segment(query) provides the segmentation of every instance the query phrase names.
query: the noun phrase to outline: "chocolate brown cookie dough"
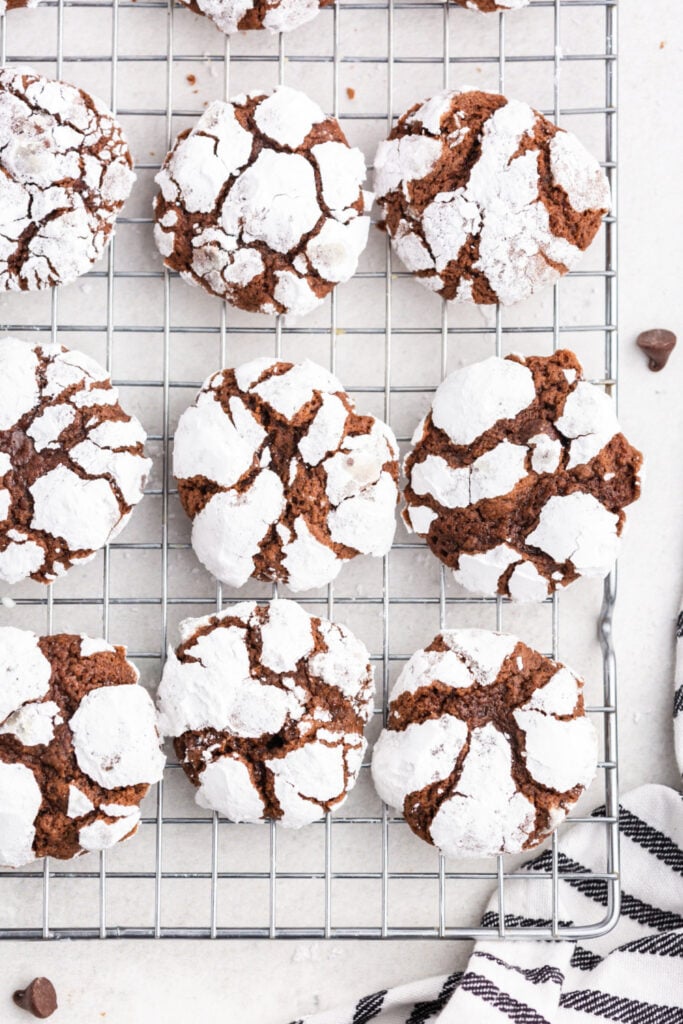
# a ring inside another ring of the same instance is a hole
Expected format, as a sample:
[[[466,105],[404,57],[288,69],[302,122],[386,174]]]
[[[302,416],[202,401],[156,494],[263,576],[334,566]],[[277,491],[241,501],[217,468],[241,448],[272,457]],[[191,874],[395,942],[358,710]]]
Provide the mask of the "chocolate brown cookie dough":
[[[493,856],[502,853],[518,853],[540,844],[565,817],[595,776],[598,755],[596,731],[585,715],[582,681],[564,666],[545,657],[511,635],[473,629],[445,631],[410,659],[391,692],[387,724],[373,749],[372,774],[378,793],[387,804],[402,812],[414,833],[452,858]]]
[[[107,372],[87,355],[58,345],[26,342],[10,337],[0,339],[0,579],[13,584],[29,577],[48,584],[76,564],[86,563],[124,528],[136,504],[141,500],[152,462],[144,455],[145,432],[139,421],[124,411]]]
[[[363,731],[371,713],[374,688],[368,651],[346,628],[309,614],[294,602],[279,600],[266,607],[251,602],[234,605],[218,615],[188,620],[181,625],[181,642],[175,653],[170,650],[159,691],[160,724],[164,735],[174,738],[176,753],[189,779],[197,788],[196,803],[240,822],[278,821],[283,827],[298,828],[339,807],[356,781],[366,747]]]
[[[318,105],[301,92],[280,85],[272,94],[260,92],[239,96],[229,103],[213,102],[192,130],[180,133],[156,180],[161,190],[155,200],[155,240],[166,265],[189,282],[249,312],[306,314],[320,304],[337,283],[349,280],[366,245],[370,220],[365,214],[366,198],[361,186],[367,172],[361,151],[350,148],[336,118],[327,117]]]
[[[27,67],[0,68],[0,287],[0,291],[36,290],[69,283],[88,271],[101,256],[114,228],[116,216],[129,195],[135,178],[131,154],[118,122],[102,102],[70,84],[46,78]]]
[[[539,601],[581,576],[604,577],[614,565],[625,520],[624,508],[639,497],[642,456],[621,433],[611,398],[598,387],[583,380],[581,366],[573,352],[562,350],[549,357],[494,357],[453,372],[437,389],[432,408],[413,436],[413,448],[405,462],[406,481],[404,518],[408,528],[425,537],[433,553],[453,571],[456,581],[470,591],[485,595],[506,595],[521,601]]]
[[[571,269],[592,242],[610,205],[610,192],[605,172],[574,135],[562,130],[526,104],[492,93],[469,90],[441,93],[409,109],[378,148],[375,160],[375,190],[385,226],[398,256],[423,285],[449,300],[486,304],[519,302]]]
[[[63,634],[43,637],[10,626],[0,628],[0,866],[19,867],[45,855],[65,860],[86,852],[106,849],[136,833],[140,819],[139,806],[150,786],[161,778],[165,759],[160,747],[153,704],[147,692],[137,684],[139,675],[134,665],[126,659],[125,649],[88,636]]]

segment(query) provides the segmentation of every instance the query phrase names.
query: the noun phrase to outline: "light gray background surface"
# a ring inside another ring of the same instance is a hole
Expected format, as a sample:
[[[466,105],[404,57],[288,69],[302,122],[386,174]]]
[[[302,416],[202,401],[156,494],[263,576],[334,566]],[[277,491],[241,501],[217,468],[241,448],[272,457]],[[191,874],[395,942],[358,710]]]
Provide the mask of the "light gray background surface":
[[[670,725],[673,661],[672,628],[678,608],[683,551],[683,476],[683,404],[680,397],[683,352],[677,351],[663,374],[650,374],[633,342],[639,330],[659,325],[681,331],[680,210],[678,175],[683,156],[683,139],[678,129],[683,32],[678,5],[668,0],[622,0],[620,7],[621,96],[620,213],[621,418],[626,433],[647,455],[647,473],[643,498],[630,517],[630,527],[620,563],[620,595],[617,613],[622,791],[650,780],[677,785]],[[58,1019],[74,1024],[134,1024],[151,1021],[178,1024],[189,1017],[236,1020],[243,1024],[277,1024],[345,998],[423,975],[447,971],[463,963],[468,947],[450,942],[171,942],[3,944],[0,950],[0,1019],[9,1023],[27,1019],[7,1003],[12,989],[37,974],[51,975],[58,987],[62,1009]]]

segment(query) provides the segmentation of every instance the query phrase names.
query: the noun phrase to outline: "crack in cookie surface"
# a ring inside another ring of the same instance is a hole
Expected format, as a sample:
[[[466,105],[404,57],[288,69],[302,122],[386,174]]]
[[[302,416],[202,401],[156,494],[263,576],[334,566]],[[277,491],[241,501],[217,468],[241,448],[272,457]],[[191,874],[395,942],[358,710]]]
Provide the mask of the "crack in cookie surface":
[[[2,200],[0,218],[0,290],[37,290],[75,281],[100,258],[112,233],[117,214],[130,193],[135,178],[131,154],[117,120],[101,102],[68,83],[48,79],[25,67],[0,69],[0,194]]]
[[[161,779],[165,758],[160,748],[153,702],[138,682],[138,671],[126,658],[125,648],[82,635],[59,634],[40,638],[28,631],[3,626],[0,630],[0,815],[4,826],[0,835],[0,864],[16,868],[46,855],[64,860],[90,851],[106,849],[136,833],[140,819],[139,806],[151,785]]]
[[[413,832],[451,857],[474,857],[519,852],[540,844],[568,813],[594,777],[597,764],[597,736],[584,711],[583,684],[567,668],[543,656],[512,636],[474,629],[445,631],[410,659],[391,692],[387,723],[373,751],[372,775],[379,794],[386,803],[402,811]]]
[[[400,258],[420,282],[446,299],[484,304],[519,302],[571,269],[594,238],[611,203],[607,175],[575,136],[562,130],[526,104],[493,93],[471,90],[441,93],[409,109],[378,148],[375,160],[375,188],[385,227]]]
[[[196,802],[239,822],[259,822],[270,818],[295,829],[309,823],[340,806],[357,779],[366,745],[363,732],[371,713],[374,687],[367,649],[344,627],[310,615],[294,602],[279,600],[266,607],[250,602],[232,606],[219,615],[185,621],[181,626],[181,645],[169,654],[158,695],[162,733],[174,738],[176,753],[190,781],[197,787]]]
[[[192,130],[180,133],[156,180],[161,190],[155,200],[155,240],[166,264],[189,282],[250,312],[306,314],[319,305],[336,284],[350,279],[367,242],[370,218],[364,215],[366,198],[361,186],[367,172],[361,151],[350,148],[336,118],[327,117],[319,106],[302,93],[280,85],[272,94],[256,93],[240,96],[229,103],[213,102]]]
[[[192,544],[199,559],[219,579],[232,586],[242,586],[250,576],[267,581],[284,581],[295,591],[324,586],[338,574],[344,562],[362,553],[381,557],[389,550],[394,536],[399,472],[397,443],[389,427],[373,417],[359,415],[340,382],[331,373],[311,362],[294,364],[263,358],[237,368],[220,371],[207,380],[194,405],[182,414],[175,436],[174,471],[183,508],[192,520]]]
[[[549,357],[495,357],[454,372],[438,387],[432,408],[417,429],[405,465],[406,478],[404,520],[408,528],[425,537],[433,553],[454,571],[456,582],[478,594],[508,596],[521,601],[538,601],[581,576],[605,577],[614,563],[625,521],[625,508],[639,497],[642,456],[621,433],[611,397],[582,378],[582,368],[573,352],[562,350]]]
[[[31,343],[12,338],[0,339],[0,578],[12,584],[29,577],[47,584],[73,566],[87,561],[123,528],[141,497],[152,463],[144,454],[145,432],[139,421],[124,411],[107,372],[90,357],[59,345]]]

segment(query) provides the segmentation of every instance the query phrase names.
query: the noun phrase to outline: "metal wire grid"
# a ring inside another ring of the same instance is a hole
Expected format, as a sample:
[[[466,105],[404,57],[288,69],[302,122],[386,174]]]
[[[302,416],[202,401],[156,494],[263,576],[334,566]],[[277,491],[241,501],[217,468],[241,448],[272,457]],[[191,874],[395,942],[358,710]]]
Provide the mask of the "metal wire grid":
[[[267,869],[221,870],[221,835],[236,827],[218,817],[170,814],[165,805],[165,782],[157,787],[155,812],[144,817],[141,832],[154,835],[153,870],[111,868],[105,852],[86,869],[44,860],[39,871],[0,872],[3,900],[11,900],[14,885],[41,885],[39,925],[20,919],[0,928],[0,938],[214,937],[326,938],[401,937],[589,939],[612,929],[619,916],[619,872],[615,654],[612,642],[612,616],[616,595],[616,573],[605,582],[599,629],[603,669],[603,701],[588,710],[603,720],[604,756],[600,766],[604,790],[605,815],[598,818],[575,815],[571,821],[594,828],[606,854],[604,871],[587,876],[605,886],[604,916],[599,922],[567,924],[560,919],[560,881],[587,877],[561,872],[558,834],[551,841],[552,872],[523,873],[499,857],[494,868],[457,871],[440,856],[435,870],[391,870],[390,830],[401,822],[384,807],[379,815],[336,814],[309,831],[324,830],[324,855],[320,871],[282,870],[278,865],[278,830],[273,824],[260,831],[267,843]],[[387,12],[386,128],[394,121],[394,83],[400,65],[441,63],[445,88],[454,64],[496,63],[500,91],[505,92],[506,68],[515,61],[551,62],[553,69],[553,107],[546,112],[556,119],[579,114],[601,115],[605,126],[605,165],[616,201],[616,0],[532,0],[532,7],[551,9],[554,21],[554,54],[506,57],[506,15],[498,15],[498,53],[496,57],[452,56],[449,49],[451,9],[447,2],[384,0],[368,4],[341,2],[321,16],[333,19],[333,55],[285,55],[285,38],[280,35],[277,56],[260,56],[258,60],[277,61],[279,82],[284,81],[288,60],[331,64],[333,113],[340,114],[340,66],[348,59],[340,53],[340,20],[350,12],[370,9]],[[103,636],[109,636],[111,610],[123,604],[142,614],[150,604],[161,610],[160,649],[131,651],[133,659],[161,664],[170,638],[169,611],[180,604],[199,614],[211,611],[205,598],[172,596],[169,587],[169,555],[189,545],[172,541],[169,530],[174,490],[169,481],[172,389],[196,389],[202,382],[172,379],[171,337],[188,333],[217,335],[221,366],[230,363],[230,342],[236,334],[257,334],[264,347],[279,356],[291,329],[279,317],[273,327],[233,327],[223,305],[218,327],[184,326],[173,322],[169,272],[116,270],[116,242],[111,243],[106,271],[95,269],[90,277],[106,280],[106,323],[66,324],[59,314],[59,290],[52,291],[49,323],[6,323],[6,330],[45,332],[56,342],[65,333],[104,331],[107,367],[112,368],[117,333],[134,329],[115,324],[115,288],[121,279],[163,278],[163,323],[133,328],[138,332],[162,335],[164,376],[155,380],[117,379],[119,386],[154,388],[161,392],[163,431],[149,438],[160,445],[161,485],[147,491],[161,500],[160,540],[136,544],[125,539],[108,547],[103,556],[101,594],[59,598],[54,588],[16,601],[21,606],[44,611],[44,629],[53,632],[56,606],[74,607],[73,627],[78,629],[78,615],[87,605],[100,609]],[[359,277],[376,278],[385,295],[383,328],[348,328],[349,334],[380,335],[384,345],[384,385],[357,384],[350,391],[382,395],[385,420],[391,421],[393,398],[411,392],[433,392],[434,387],[392,385],[392,339],[401,334],[440,334],[441,378],[446,374],[450,344],[455,336],[492,335],[496,353],[502,354],[505,335],[551,334],[554,351],[566,331],[600,333],[604,339],[604,375],[597,381],[616,396],[617,371],[616,276],[616,216],[605,218],[604,268],[569,275],[597,279],[604,290],[604,323],[566,327],[560,319],[560,286],[554,288],[551,326],[504,326],[500,308],[489,327],[453,327],[447,302],[442,304],[440,326],[415,329],[393,323],[393,282],[409,275],[394,265],[387,242],[385,271],[364,271]],[[391,666],[407,657],[391,649],[390,620],[400,604],[437,604],[442,628],[449,610],[491,606],[497,628],[503,628],[507,601],[448,595],[446,574],[442,567],[438,592],[422,599],[391,596],[389,556],[383,563],[381,596],[336,596],[334,585],[327,589],[326,612],[333,619],[336,606],[374,606],[382,612],[382,650],[374,656],[383,695],[377,716],[385,716]],[[55,53],[30,63],[54,62],[57,78],[63,75],[64,10],[69,7],[104,7],[111,10],[111,53],[104,58],[85,56],[76,60],[106,60],[110,66],[110,106],[121,115],[165,115],[169,147],[174,137],[174,117],[193,113],[174,107],[173,66],[197,57],[176,52],[173,1],[168,4],[166,53],[145,59],[166,62],[166,110],[119,108],[117,101],[120,67],[133,58],[119,53],[119,12],[134,5],[126,1],[58,0]],[[152,599],[111,596],[111,551],[160,551],[160,593]],[[397,57],[394,46],[394,20],[397,10],[442,10],[443,40],[440,54],[425,58]],[[267,887],[267,922],[256,925],[223,926],[219,909],[219,886],[224,882],[262,881]],[[377,870],[338,871],[334,869],[333,838],[339,830],[370,825],[381,830],[381,863]],[[598,61],[604,65],[604,106],[562,107],[560,99],[560,66],[568,60]],[[511,927],[506,915],[506,890],[511,879],[552,886],[552,919],[547,926]],[[333,891],[337,882],[376,882],[380,888],[380,921],[374,925],[335,925]],[[447,887],[453,883],[489,883],[497,892],[497,920],[490,928],[473,921],[450,922],[446,906]],[[54,921],[50,891],[62,879],[74,886],[89,880],[97,885],[98,926],[76,927]],[[603,9],[605,40],[604,52],[569,56],[562,53],[562,9]],[[391,884],[398,880],[436,882],[437,894],[430,925],[391,924]],[[154,924],[141,927],[110,918],[109,885],[114,882],[154,883]],[[278,887],[292,880],[322,887],[322,919],[320,924],[288,926],[278,922]],[[197,844],[210,843],[210,870],[175,871],[163,867],[172,826],[191,827]],[[197,887],[196,913],[190,923],[165,925],[165,893],[173,881],[188,882]],[[296,335],[328,336],[330,368],[337,362],[338,302],[332,294],[328,326],[296,327]],[[205,58],[223,63],[225,97],[229,96],[231,63],[253,59],[244,55],[232,58],[229,38],[223,56]],[[558,656],[560,599],[552,598],[549,655]],[[0,18],[0,60],[5,64],[12,25]],[[136,10],[165,7],[161,1],[139,0]],[[393,549],[422,549],[420,541],[402,540]],[[121,217],[120,224],[150,223],[149,218]],[[215,593],[215,608],[227,604],[220,584]],[[138,170],[155,170],[159,164],[142,161]],[[346,119],[378,116],[349,113]],[[303,598],[305,604],[321,603],[319,598]],[[178,765],[170,764],[169,769],[178,778]]]

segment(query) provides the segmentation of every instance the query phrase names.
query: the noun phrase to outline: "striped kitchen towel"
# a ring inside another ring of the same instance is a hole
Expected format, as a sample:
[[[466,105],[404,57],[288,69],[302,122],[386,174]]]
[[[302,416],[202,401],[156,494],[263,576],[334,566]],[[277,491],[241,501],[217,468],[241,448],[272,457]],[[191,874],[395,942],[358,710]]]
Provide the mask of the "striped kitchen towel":
[[[622,865],[622,914],[618,926],[606,936],[584,943],[527,941],[481,942],[476,945],[464,972],[407,984],[392,990],[378,992],[337,1010],[306,1018],[301,1024],[495,1024],[683,1024],[683,797],[679,792],[661,785],[645,785],[623,798],[620,810]],[[559,907],[561,923],[599,921],[604,915],[606,892],[602,882],[589,878],[560,882]],[[548,886],[512,881],[507,888],[506,921],[509,927],[548,923],[551,913]],[[594,829],[578,826],[563,835],[560,870],[576,874],[598,869],[601,851],[596,851]],[[677,760],[683,771],[683,611],[677,629],[679,652],[675,682],[674,727]],[[550,853],[546,851],[526,865],[526,871],[548,870]],[[487,925],[498,924],[493,902],[483,921]]]

